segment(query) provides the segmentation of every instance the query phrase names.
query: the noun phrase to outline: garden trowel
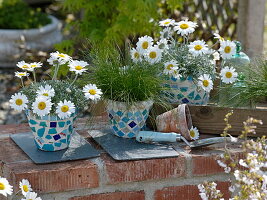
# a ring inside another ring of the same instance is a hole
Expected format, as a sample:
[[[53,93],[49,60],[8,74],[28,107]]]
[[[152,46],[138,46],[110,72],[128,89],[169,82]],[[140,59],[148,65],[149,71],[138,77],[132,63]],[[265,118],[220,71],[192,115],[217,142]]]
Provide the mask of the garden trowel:
[[[215,137],[197,140],[192,142],[187,141],[181,134],[173,133],[175,132],[167,133],[158,132],[148,131],[140,131],[138,135],[137,134],[136,139],[138,142],[147,143],[152,143],[156,142],[161,143],[174,143],[178,141],[182,141],[188,146],[191,148],[195,148],[207,146],[214,144],[225,142],[224,141],[225,138],[221,137]]]

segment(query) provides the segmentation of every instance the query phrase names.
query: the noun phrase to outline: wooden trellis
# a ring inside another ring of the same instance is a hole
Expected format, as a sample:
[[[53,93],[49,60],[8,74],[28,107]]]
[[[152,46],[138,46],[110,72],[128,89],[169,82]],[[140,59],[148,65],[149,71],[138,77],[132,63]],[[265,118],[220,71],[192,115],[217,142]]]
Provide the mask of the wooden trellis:
[[[220,35],[227,38],[236,39],[237,35],[237,28],[238,6],[238,0],[188,0],[183,3],[183,8],[175,14],[175,18],[180,21],[181,17],[186,17],[190,20],[197,22],[199,27],[196,31],[194,36],[201,38],[207,41],[211,38],[214,32],[219,31]]]

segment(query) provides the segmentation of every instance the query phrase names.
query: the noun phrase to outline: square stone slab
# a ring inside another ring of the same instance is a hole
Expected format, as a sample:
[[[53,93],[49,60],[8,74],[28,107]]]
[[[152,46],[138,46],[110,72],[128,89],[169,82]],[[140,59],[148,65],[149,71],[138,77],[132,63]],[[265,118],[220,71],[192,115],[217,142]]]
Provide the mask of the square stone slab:
[[[92,158],[100,156],[100,152],[92,147],[85,139],[76,132],[74,132],[68,149],[52,152],[45,151],[39,150],[36,146],[34,142],[34,137],[32,133],[30,132],[26,132],[28,133],[22,133],[14,134],[10,135],[10,136],[15,143],[29,156],[34,163],[39,164],[43,164],[61,162],[75,160],[85,159]]]
[[[129,138],[122,138],[114,135],[111,131],[111,130],[106,129],[108,130],[91,130],[88,132],[99,145],[110,155],[113,159],[121,161],[126,160],[138,160],[158,158],[176,157],[179,156],[178,152],[177,152],[173,149],[171,145],[165,144],[150,144],[140,143],[135,140],[135,138],[127,139]]]

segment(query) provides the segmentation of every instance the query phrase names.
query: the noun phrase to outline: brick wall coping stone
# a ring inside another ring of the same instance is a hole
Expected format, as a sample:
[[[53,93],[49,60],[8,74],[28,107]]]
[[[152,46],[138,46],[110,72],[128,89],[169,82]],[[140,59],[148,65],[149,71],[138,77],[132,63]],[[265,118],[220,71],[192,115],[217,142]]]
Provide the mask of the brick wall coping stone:
[[[154,200],[199,200],[197,185],[207,180],[218,182],[220,188],[227,192],[230,176],[224,173],[223,169],[217,165],[216,159],[223,151],[223,144],[218,144],[200,149],[191,150],[187,149],[181,150],[180,157],[157,159],[130,161],[114,161],[108,154],[102,150],[101,156],[93,159],[50,164],[40,165],[35,165],[22,150],[9,138],[9,134],[16,134],[20,132],[26,132],[30,130],[27,124],[19,125],[0,125],[0,176],[6,177],[12,185],[17,186],[21,179],[28,179],[32,185],[34,190],[40,193],[43,200],[106,200]],[[78,133],[85,137],[94,147],[101,150],[101,147],[95,143],[88,133],[88,128],[84,120],[78,120],[75,126]],[[241,153],[240,144],[235,144],[231,146],[231,151],[240,157]],[[93,129],[98,129],[106,125],[106,118],[101,118]],[[15,187],[16,192],[19,187]],[[202,137],[208,137],[203,134]]]

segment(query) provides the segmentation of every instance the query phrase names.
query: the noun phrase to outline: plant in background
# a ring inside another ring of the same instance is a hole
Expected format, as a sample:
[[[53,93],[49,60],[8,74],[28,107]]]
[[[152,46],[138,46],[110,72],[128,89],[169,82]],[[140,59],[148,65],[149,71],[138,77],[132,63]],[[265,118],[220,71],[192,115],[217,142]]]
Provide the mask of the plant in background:
[[[181,0],[156,0],[152,1],[142,0],[128,1],[112,0],[108,1],[104,0],[93,1],[81,0],[65,0],[63,3],[63,7],[69,12],[78,16],[67,28],[71,30],[72,33],[79,29],[75,38],[72,34],[69,40],[66,40],[56,47],[60,50],[72,51],[74,46],[78,43],[83,43],[84,38],[88,38],[91,42],[102,43],[109,43],[110,41],[114,41],[121,46],[130,39],[131,40],[137,36],[141,35],[150,34],[157,31],[158,28],[155,22],[160,18],[164,17],[168,14],[174,13],[174,11],[182,7],[183,1]]]
[[[24,1],[20,0],[3,0],[0,4],[0,29],[24,29],[39,28],[48,24],[51,23],[51,20],[46,13],[42,13],[40,9],[33,9],[27,5]]]
[[[68,147],[73,130],[73,122],[75,121],[78,111],[83,109],[87,104],[87,100],[97,101],[101,96],[102,92],[95,85],[87,84],[81,89],[75,85],[78,76],[87,71],[88,63],[83,61],[74,60],[66,54],[55,52],[50,54],[50,57],[47,61],[56,69],[51,80],[45,80],[37,82],[35,73],[36,69],[42,67],[42,63],[39,62],[29,63],[22,61],[16,65],[25,72],[16,72],[15,75],[21,79],[22,87],[21,91],[11,97],[10,103],[11,107],[19,111],[25,110],[31,128],[34,135],[37,146],[40,149],[48,151],[54,151],[63,149]],[[57,80],[57,74],[59,70],[63,65],[67,65],[71,71],[76,75],[72,80]],[[22,79],[25,77],[29,78],[31,72],[34,81],[29,85],[25,86]]]
[[[267,199],[267,172],[266,174],[267,166],[267,141],[266,136],[253,140],[248,138],[249,134],[255,134],[255,124],[263,124],[260,120],[249,118],[244,124],[244,129],[241,134],[238,138],[231,136],[227,131],[232,127],[229,123],[229,117],[233,114],[231,113],[227,114],[225,119],[226,123],[226,127],[222,135],[225,139],[225,153],[221,155],[221,158],[217,161],[220,166],[224,168],[226,174],[233,173],[234,179],[228,190],[232,193],[232,197],[228,200],[260,200]],[[205,183],[198,186],[200,193],[201,198],[204,200],[213,200],[217,199],[224,200],[223,195],[216,187],[216,183],[205,182]],[[228,148],[227,136],[230,136],[231,142],[236,142],[240,139],[242,139],[242,147],[244,154],[244,159],[239,159],[233,156]]]
[[[20,193],[25,197],[20,200],[41,200],[41,198],[37,196],[39,195],[33,191],[31,185],[28,180],[24,179],[22,179],[19,183],[19,187],[20,189],[16,194],[12,195],[13,193],[13,186],[11,186],[7,179],[0,176],[0,195],[2,195],[6,197],[8,200],[8,195],[12,196],[11,197],[11,199],[13,199]]]

